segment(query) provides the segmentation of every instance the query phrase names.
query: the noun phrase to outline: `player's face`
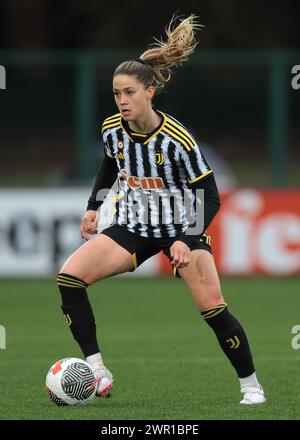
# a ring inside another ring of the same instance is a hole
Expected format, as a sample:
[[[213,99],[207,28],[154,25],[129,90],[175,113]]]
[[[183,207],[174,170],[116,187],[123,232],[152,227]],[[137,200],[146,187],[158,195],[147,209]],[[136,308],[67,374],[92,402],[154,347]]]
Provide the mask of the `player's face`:
[[[148,111],[152,110],[151,101],[155,92],[155,87],[150,86],[147,90],[141,82],[139,82],[135,76],[119,74],[115,76],[113,80],[113,91],[116,103],[123,118],[128,121],[133,121],[137,120],[141,117],[146,116]]]

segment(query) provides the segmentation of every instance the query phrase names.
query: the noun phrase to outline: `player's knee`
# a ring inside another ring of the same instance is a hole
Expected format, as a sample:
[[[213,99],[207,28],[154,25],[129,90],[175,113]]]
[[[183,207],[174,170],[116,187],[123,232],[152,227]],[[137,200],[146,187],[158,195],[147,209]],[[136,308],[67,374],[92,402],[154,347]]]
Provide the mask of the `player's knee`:
[[[212,305],[217,305],[223,302],[223,296],[221,290],[219,286],[213,286],[208,292],[208,298],[210,298],[211,302],[215,303]]]
[[[56,279],[58,287],[62,290],[62,288],[75,289],[85,289],[88,287],[89,283],[84,279],[78,277],[70,273],[62,272],[60,271],[57,275]]]
[[[224,299],[219,285],[211,285],[209,286],[204,286],[200,287],[196,293],[195,291],[194,297],[196,297],[198,307],[201,311],[209,309],[213,307],[215,307],[224,302]]]

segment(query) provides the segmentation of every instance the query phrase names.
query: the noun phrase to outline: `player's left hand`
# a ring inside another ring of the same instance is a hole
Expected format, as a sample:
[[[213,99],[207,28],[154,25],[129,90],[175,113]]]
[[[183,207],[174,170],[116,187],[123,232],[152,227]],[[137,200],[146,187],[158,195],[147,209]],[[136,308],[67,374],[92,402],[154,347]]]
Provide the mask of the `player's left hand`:
[[[88,235],[89,234],[97,234],[97,230],[99,219],[99,215],[98,211],[92,210],[88,210],[84,215],[82,219],[80,228],[81,238],[84,238],[86,241],[90,239]]]
[[[186,244],[181,241],[177,240],[173,244],[170,248],[170,254],[172,258],[172,259],[171,263],[173,267],[179,268],[183,268],[187,266],[189,264],[190,260],[190,249]]]

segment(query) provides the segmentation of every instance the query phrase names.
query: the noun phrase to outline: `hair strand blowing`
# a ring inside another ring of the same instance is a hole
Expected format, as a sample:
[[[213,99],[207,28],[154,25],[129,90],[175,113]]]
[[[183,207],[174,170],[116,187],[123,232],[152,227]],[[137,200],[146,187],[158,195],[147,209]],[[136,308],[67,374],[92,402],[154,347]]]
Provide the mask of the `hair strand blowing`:
[[[180,23],[176,26],[177,17],[173,16],[167,28],[166,29],[167,41],[165,42],[155,39],[156,43],[141,55],[140,58],[145,64],[149,64],[152,68],[154,73],[155,86],[162,89],[167,82],[171,79],[172,73],[171,67],[180,65],[188,59],[189,55],[193,53],[198,43],[195,37],[195,32],[203,27],[203,26],[198,23],[198,16],[192,14],[185,19],[179,19]]]
[[[154,86],[159,92],[171,78],[172,74],[172,67],[178,66],[182,64],[194,50],[198,43],[195,37],[195,32],[204,26],[198,24],[198,16],[192,14],[184,20],[174,15],[166,29],[167,41],[165,42],[155,39],[156,42],[147,50],[141,54],[139,58],[142,62],[135,60],[122,62],[116,69],[114,73],[114,77],[121,74],[135,76],[145,87]],[[177,20],[179,20],[179,24],[176,25]]]

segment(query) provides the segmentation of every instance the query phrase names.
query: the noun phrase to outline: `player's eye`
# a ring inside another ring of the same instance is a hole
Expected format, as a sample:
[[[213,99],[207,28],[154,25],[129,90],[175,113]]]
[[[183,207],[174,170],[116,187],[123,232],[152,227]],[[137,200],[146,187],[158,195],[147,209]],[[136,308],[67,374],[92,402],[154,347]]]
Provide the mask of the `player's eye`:
[[[130,90],[128,92],[127,90],[127,95],[132,96],[134,93],[134,91]]]
[[[118,96],[119,94],[119,92],[115,91],[113,91],[114,96]]]

